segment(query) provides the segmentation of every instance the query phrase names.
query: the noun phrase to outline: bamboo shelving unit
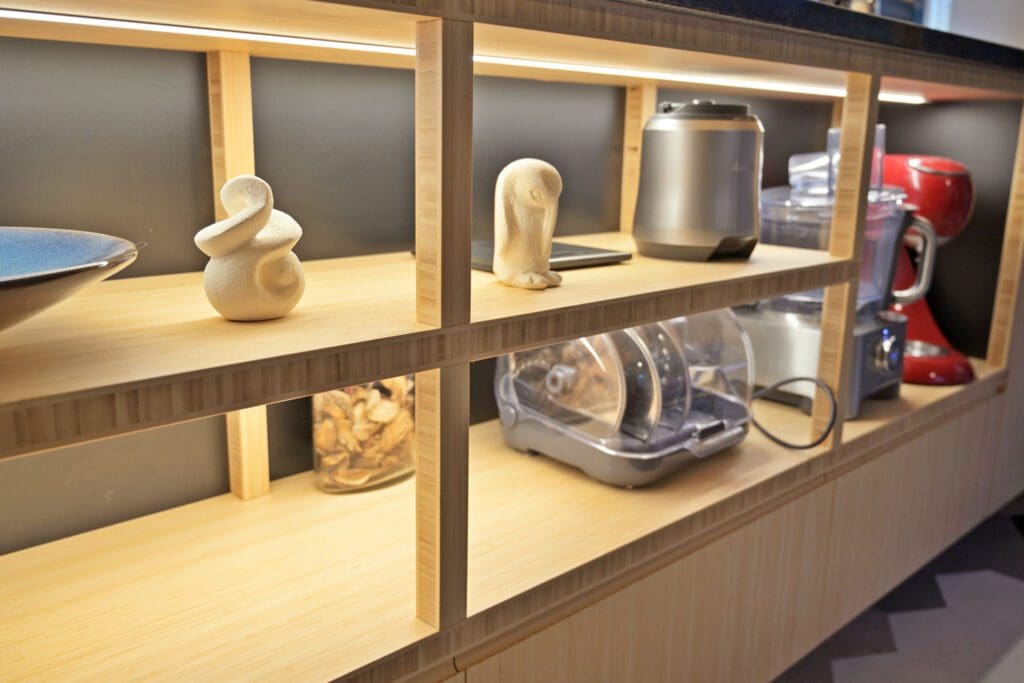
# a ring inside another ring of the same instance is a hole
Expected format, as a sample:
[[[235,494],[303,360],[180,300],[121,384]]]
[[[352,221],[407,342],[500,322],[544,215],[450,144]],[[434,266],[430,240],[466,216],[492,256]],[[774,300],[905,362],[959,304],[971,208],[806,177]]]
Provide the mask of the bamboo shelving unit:
[[[400,649],[438,638],[413,612],[415,577],[414,481],[354,496],[326,497],[313,489],[310,472],[272,482],[269,496],[243,502],[228,494],[12,554],[0,562],[5,591],[0,651],[19,652],[19,643],[34,639],[33,651],[3,665],[4,678],[66,677],[84,671],[100,679],[158,677],[166,663],[187,652],[174,671],[179,677],[230,676],[234,671],[260,671],[264,677],[321,680],[365,666]],[[915,428],[925,414],[932,419],[946,415],[964,400],[980,401],[996,392],[1003,374],[978,364],[980,380],[967,388],[932,389],[906,386],[897,412],[877,403],[851,428],[839,453],[822,448],[809,455],[777,448],[755,432],[736,448],[642,492],[600,486],[570,467],[508,450],[494,421],[470,428],[468,620],[455,630],[465,632],[497,625],[552,594],[569,595],[563,585],[603,588],[601,577],[656,562],[732,520],[750,514],[795,485],[823,477],[839,464],[869,455],[874,444]],[[784,407],[764,402],[755,407],[761,420],[798,431],[808,428],[809,420]],[[129,651],[111,657],[111,643],[136,643]],[[579,533],[580,520],[586,520],[587,533]]]
[[[265,678],[383,680],[405,676],[437,680],[562,617],[875,458],[883,450],[930,429],[968,405],[983,405],[1004,392],[1024,244],[1024,154],[1019,150],[987,360],[977,360],[978,381],[959,388],[904,387],[900,400],[868,406],[861,420],[839,424],[831,443],[810,452],[790,452],[752,433],[743,444],[643,492],[611,489],[559,464],[509,453],[494,422],[469,427],[469,363],[517,349],[818,287],[828,287],[819,374],[841,393],[846,383],[872,132],[880,95],[911,94],[934,100],[1024,97],[1024,73],[645,3],[604,0],[537,0],[470,3],[377,0],[336,3],[306,1],[45,0],[4,2],[10,8],[137,23],[58,23],[0,13],[0,36],[207,52],[215,192],[226,177],[254,170],[249,59],[256,56],[416,69],[416,253],[321,260],[306,264],[306,297],[287,319],[236,326],[217,317],[202,298],[200,273],[103,282],[0,337],[0,459],[221,413],[228,414],[232,493],[0,557],[0,677],[160,678],[173,661],[175,678],[256,673]],[[627,265],[573,272],[562,287],[539,293],[505,288],[468,268],[471,212],[472,74],[615,84],[627,88],[623,159],[622,232],[571,238],[581,244],[628,249],[642,126],[660,85],[679,85],[681,77],[732,77],[844,90],[846,97],[776,93],[842,103],[843,157],[830,249],[826,253],[759,245],[749,263],[680,264],[635,256]],[[325,496],[312,489],[309,473],[268,482],[265,404],[409,371],[417,373],[417,479],[356,496]],[[821,416],[763,403],[757,413],[777,429],[802,437]],[[267,37],[313,39],[296,44]]]

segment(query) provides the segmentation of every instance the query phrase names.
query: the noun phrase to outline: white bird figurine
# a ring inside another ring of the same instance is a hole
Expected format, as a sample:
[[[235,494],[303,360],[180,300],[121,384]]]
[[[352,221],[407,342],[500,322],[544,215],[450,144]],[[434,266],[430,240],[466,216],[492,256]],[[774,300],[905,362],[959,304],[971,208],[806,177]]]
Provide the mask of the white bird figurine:
[[[531,289],[543,289],[561,284],[561,276],[549,268],[552,239],[557,218],[558,202],[562,189],[562,179],[554,166],[541,160],[526,158],[511,162],[502,170],[497,179],[495,195],[495,246],[492,270],[505,285]]]
[[[273,209],[273,193],[268,183],[254,175],[242,175],[231,179],[221,188],[220,197],[229,217],[204,228],[195,235],[195,245],[211,259],[204,270],[204,289],[209,302],[226,319],[236,321],[255,321],[279,318],[288,314],[298,302],[304,292],[305,278],[299,259],[291,250],[302,236],[301,226],[286,213]]]

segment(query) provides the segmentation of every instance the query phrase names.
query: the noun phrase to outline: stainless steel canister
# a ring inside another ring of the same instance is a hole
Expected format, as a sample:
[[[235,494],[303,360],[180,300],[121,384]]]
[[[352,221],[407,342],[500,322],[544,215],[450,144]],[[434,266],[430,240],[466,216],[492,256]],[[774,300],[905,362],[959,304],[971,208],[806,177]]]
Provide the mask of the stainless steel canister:
[[[702,261],[714,258],[748,258],[757,242],[759,231],[759,198],[763,158],[763,126],[746,105],[718,104],[711,101],[695,100],[687,104],[661,103],[656,114],[646,123],[643,134],[640,180],[633,233],[640,253],[655,257]]]

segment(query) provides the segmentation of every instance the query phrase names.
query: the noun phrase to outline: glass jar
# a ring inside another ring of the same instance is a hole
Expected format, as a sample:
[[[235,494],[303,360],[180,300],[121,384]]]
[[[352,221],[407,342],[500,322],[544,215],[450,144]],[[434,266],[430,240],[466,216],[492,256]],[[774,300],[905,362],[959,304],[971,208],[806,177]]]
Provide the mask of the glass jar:
[[[377,486],[407,476],[414,471],[415,436],[414,421],[414,378],[411,374],[313,395],[314,481],[321,490],[333,493],[353,491]]]

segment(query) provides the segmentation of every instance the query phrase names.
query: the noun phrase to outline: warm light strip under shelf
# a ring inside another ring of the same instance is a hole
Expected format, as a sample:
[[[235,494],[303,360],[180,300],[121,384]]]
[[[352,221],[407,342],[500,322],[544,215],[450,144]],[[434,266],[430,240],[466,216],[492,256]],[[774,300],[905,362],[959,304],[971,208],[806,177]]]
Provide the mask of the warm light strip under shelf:
[[[102,18],[41,12],[0,9],[0,19],[41,22],[77,26],[138,31],[209,38],[247,41],[272,44],[414,57],[415,48],[300,37],[230,30]],[[650,70],[484,55],[474,55],[474,62],[487,64],[575,73],[581,73],[694,85],[699,85],[837,98],[846,97],[845,88],[824,86],[713,74],[650,71]],[[922,104],[928,102],[922,95],[884,92],[879,94],[879,101],[909,104]]]

